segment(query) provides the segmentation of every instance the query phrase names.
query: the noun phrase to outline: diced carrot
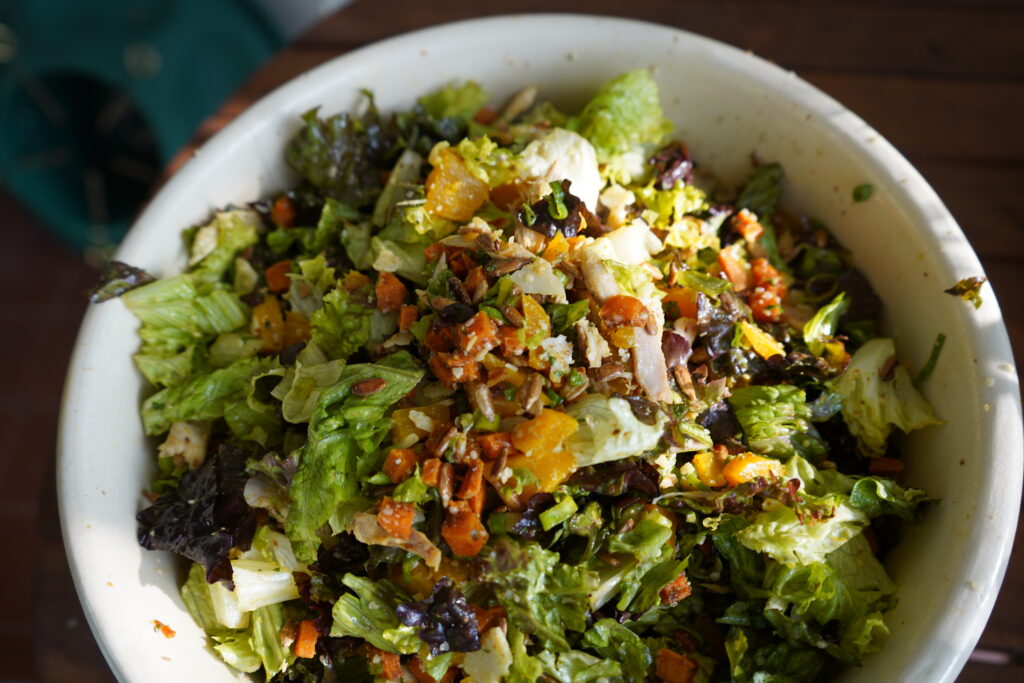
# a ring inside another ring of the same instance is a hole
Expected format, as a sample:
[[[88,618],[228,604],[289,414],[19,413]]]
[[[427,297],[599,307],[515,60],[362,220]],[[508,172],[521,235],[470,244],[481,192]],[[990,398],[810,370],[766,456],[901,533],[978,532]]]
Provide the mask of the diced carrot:
[[[432,351],[437,352],[447,352],[455,347],[457,339],[457,334],[455,328],[451,326],[431,325],[426,334],[423,342],[426,347]]]
[[[673,302],[677,305],[679,314],[682,317],[696,319],[697,315],[697,307],[696,292],[688,287],[677,287],[668,290],[667,294],[662,300],[663,305]]]
[[[456,495],[459,499],[466,500],[471,500],[481,491],[483,483],[483,465],[481,461],[477,459],[470,463],[469,469],[464,476],[460,487]]]
[[[293,652],[297,658],[314,658],[316,653],[315,648],[319,635],[314,620],[304,620],[299,623],[298,632],[294,645]]]
[[[602,306],[599,313],[600,317],[607,325],[616,327],[620,326],[641,327],[645,326],[649,320],[650,314],[645,305],[637,298],[626,295],[615,295],[608,298]]]
[[[284,319],[279,301],[275,296],[269,295],[252,309],[251,328],[252,333],[261,339],[262,343],[260,351],[267,353],[279,353],[285,348],[285,332]]]
[[[416,468],[417,460],[415,453],[410,449],[392,449],[386,457],[383,465],[382,470],[393,484],[397,484],[403,481],[412,475]]]
[[[689,596],[692,592],[692,588],[684,571],[674,580],[661,589],[659,594],[663,605],[673,605]]]
[[[311,329],[309,321],[303,314],[297,311],[289,311],[285,314],[284,325],[284,346],[285,348],[299,342],[309,340],[311,333]]]
[[[503,607],[497,606],[486,608],[471,604],[469,606],[476,616],[478,632],[482,634],[494,627],[501,627],[506,619],[506,613]]]
[[[265,276],[268,288],[272,292],[279,293],[288,290],[291,282],[288,276],[292,267],[292,260],[283,260],[277,262],[270,266],[265,270]]]
[[[747,290],[750,285],[750,276],[747,270],[733,254],[729,248],[725,248],[718,252],[718,263],[722,270],[737,292],[741,292]]]
[[[507,432],[496,432],[488,434],[482,434],[478,436],[478,441],[484,458],[488,460],[496,460],[503,455],[511,455],[515,450],[512,444],[511,433]]]
[[[446,253],[445,245],[438,242],[432,244],[425,248],[424,252],[425,260],[429,262],[434,262],[439,260],[442,254]]]
[[[732,218],[732,225],[748,243],[755,241],[764,233],[764,229],[753,213],[746,209],[743,209]]]
[[[772,459],[761,457],[750,453],[746,453],[738,456],[728,462],[723,469],[723,474],[729,487],[731,487],[760,478],[769,479],[774,478],[778,462]]]
[[[480,365],[474,358],[467,356],[461,352],[432,354],[428,362],[429,367],[438,379],[451,389],[457,384],[475,381],[480,378]]]
[[[442,461],[438,458],[431,458],[424,461],[420,476],[423,482],[428,486],[437,487],[439,482],[439,478]]]
[[[485,486],[481,486],[474,495],[466,500],[474,514],[481,516],[483,512],[484,505],[487,495]]]
[[[477,267],[477,263],[466,249],[458,248],[458,251],[449,259],[449,267],[455,275],[461,278],[467,277],[471,270]]]
[[[780,321],[783,311],[782,303],[779,296],[773,289],[756,286],[749,296],[748,301],[754,320],[760,323],[774,323]]]
[[[751,274],[754,285],[773,290],[780,297],[784,296],[786,292],[786,288],[784,279],[781,273],[773,267],[768,259],[764,258],[756,258],[751,261]]]
[[[390,313],[398,310],[404,302],[408,294],[408,290],[405,286],[396,276],[389,272],[381,272],[378,276],[375,288],[378,309],[385,313]]]
[[[388,497],[383,497],[377,516],[377,523],[395,538],[407,539],[411,535],[413,522],[415,514],[415,505],[411,503],[398,502]]]
[[[658,679],[664,683],[692,683],[699,669],[699,664],[692,658],[665,648],[660,648],[656,655],[656,667],[655,674]]]
[[[869,458],[868,467],[869,471],[872,475],[893,478],[897,477],[903,470],[903,464],[899,459],[888,457]]]
[[[430,162],[434,167],[428,176],[426,183],[426,198],[425,209],[433,215],[453,221],[469,221],[489,196],[489,186],[470,173],[462,159],[456,151],[450,148],[436,149],[430,156]]]
[[[458,333],[458,346],[461,351],[469,356],[482,358],[482,355],[499,344],[498,328],[495,322],[487,313],[480,311],[460,326]]]
[[[475,113],[473,119],[477,123],[484,125],[489,125],[495,121],[497,117],[497,112],[492,108],[488,106],[484,106]]]
[[[169,626],[158,620],[153,620],[154,630],[158,631],[167,639],[171,639],[176,636],[176,632]]]
[[[485,283],[486,281],[482,266],[476,266],[471,269],[467,275],[466,279],[463,284],[467,292],[472,294],[481,283]]]
[[[345,275],[343,281],[344,288],[348,291],[353,292],[371,283],[370,278],[361,272],[354,270],[350,270]]]
[[[542,254],[542,258],[553,263],[569,252],[569,244],[562,232],[556,232],[555,237],[550,240]]]
[[[272,206],[270,212],[270,216],[273,223],[277,226],[283,228],[291,227],[294,223],[296,215],[294,204],[288,196],[282,196],[275,201]]]
[[[455,554],[459,556],[468,557],[477,555],[489,539],[489,534],[482,523],[479,515],[473,512],[470,506],[466,501],[454,500],[450,504],[441,531],[441,535]]]
[[[366,645],[367,651],[367,658],[370,662],[381,666],[381,672],[380,677],[388,681],[394,681],[401,680],[402,674],[401,662],[398,654],[386,652],[370,645]]]
[[[398,323],[399,331],[406,331],[410,329],[413,323],[415,323],[418,317],[418,308],[414,305],[403,305],[399,308]]]
[[[518,328],[503,325],[499,327],[498,336],[502,353],[506,356],[512,356],[521,354],[526,349],[523,340],[523,336]]]

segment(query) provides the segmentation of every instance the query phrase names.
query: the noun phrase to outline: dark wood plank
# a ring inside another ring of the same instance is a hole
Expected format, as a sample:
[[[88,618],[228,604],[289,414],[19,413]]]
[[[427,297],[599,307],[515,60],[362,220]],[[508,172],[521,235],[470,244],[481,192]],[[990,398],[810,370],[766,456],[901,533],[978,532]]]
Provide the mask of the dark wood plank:
[[[626,4],[618,0],[592,0],[585,4],[568,0],[504,0],[500,3],[464,0],[442,3],[425,3],[414,0],[386,0],[358,3],[320,23],[301,39],[304,44],[325,46],[358,45],[411,29],[474,16],[539,11],[569,11],[631,17],[685,28],[750,50],[789,67],[981,78],[1024,79],[1024,14],[1019,3],[988,5],[967,2],[953,3],[829,2],[741,0],[651,0]]]

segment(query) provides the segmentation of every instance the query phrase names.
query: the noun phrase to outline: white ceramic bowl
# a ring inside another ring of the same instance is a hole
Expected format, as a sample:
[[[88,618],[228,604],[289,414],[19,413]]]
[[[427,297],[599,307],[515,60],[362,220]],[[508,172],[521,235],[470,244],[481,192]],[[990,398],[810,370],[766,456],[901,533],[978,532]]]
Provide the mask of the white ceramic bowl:
[[[938,332],[948,335],[946,347],[924,391],[948,424],[914,434],[907,442],[905,480],[941,499],[889,557],[887,565],[900,587],[898,607],[886,617],[893,631],[887,647],[845,678],[860,681],[953,681],[980,635],[995,600],[1010,552],[1020,502],[1022,441],[1019,388],[1008,339],[995,298],[987,287],[979,311],[941,291],[963,277],[983,273],[977,258],[945,206],[905,158],[858,117],[793,74],[739,50],[686,32],[646,23],[588,16],[526,15],[455,23],[397,37],[342,56],[301,76],[267,96],[206,144],[154,199],[121,246],[117,258],[165,277],[185,264],[179,231],[221,206],[253,200],[288,185],[292,179],[281,152],[303,112],[318,105],[328,114],[355,106],[359,88],[371,87],[384,110],[409,106],[418,95],[454,79],[476,79],[499,100],[526,84],[540,84],[544,95],[572,109],[609,78],[631,68],[652,67],[666,111],[698,161],[721,176],[741,179],[749,170],[750,153],[783,163],[787,174],[785,204],[826,221],[852,253],[886,304],[888,325],[910,367],[921,367]],[[180,577],[171,555],[144,551],[136,544],[134,518],[153,469],[153,445],[142,434],[137,406],[147,390],[131,359],[138,344],[135,319],[116,301],[91,308],[84,321],[67,380],[60,428],[59,489],[64,537],[77,588],[93,630],[116,676],[123,681],[228,681],[232,673],[203,646],[203,635],[184,610],[178,595]],[[851,188],[869,181],[876,189],[869,202],[852,203]],[[154,618],[171,626],[178,636],[167,640],[152,629]]]

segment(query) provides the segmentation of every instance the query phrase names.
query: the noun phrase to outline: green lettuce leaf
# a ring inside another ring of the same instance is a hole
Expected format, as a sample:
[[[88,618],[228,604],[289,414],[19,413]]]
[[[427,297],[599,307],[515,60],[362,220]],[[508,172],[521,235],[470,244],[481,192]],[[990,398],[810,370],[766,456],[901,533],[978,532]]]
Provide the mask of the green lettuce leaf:
[[[906,432],[942,423],[927,400],[917,391],[906,369],[900,363],[891,369],[891,375],[885,379],[880,375],[890,366],[895,355],[894,341],[889,338],[876,338],[867,342],[855,352],[846,371],[831,383],[831,388],[842,396],[842,415],[852,434],[857,438],[863,452],[869,456],[881,456],[885,453],[887,440],[894,427]]]
[[[621,680],[623,672],[621,664],[613,659],[603,659],[577,649],[557,653],[549,651],[540,652],[535,658],[542,664],[544,673],[560,683],[585,683],[593,681]]]
[[[282,417],[288,422],[299,423],[309,421],[322,391],[332,386],[338,381],[345,366],[345,360],[330,361],[314,343],[308,343],[297,356],[295,364],[285,370],[281,381],[270,393],[281,402]]]
[[[825,348],[825,343],[832,339],[837,329],[839,320],[849,307],[849,300],[843,291],[828,304],[819,309],[813,317],[804,325],[803,334],[804,341],[810,351],[816,355],[821,355]]]
[[[188,420],[211,420],[230,417],[227,422],[238,437],[246,438],[257,420],[248,413],[253,378],[277,367],[278,363],[274,358],[250,358],[237,361],[228,367],[197,375],[182,384],[160,390],[145,401],[141,412],[146,435],[157,435],[166,432],[173,422]]]
[[[771,386],[752,386],[736,389],[728,399],[743,430],[748,445],[754,452],[782,459],[794,455],[813,457],[824,454],[827,448],[811,422],[811,411],[805,400],[805,394],[803,390],[791,385],[775,385]]]
[[[538,660],[527,653],[524,633],[513,625],[509,625],[508,632],[508,641],[513,657],[513,662],[507,677],[508,683],[536,683],[543,673],[543,665]]]
[[[658,87],[647,70],[639,69],[621,74],[604,85],[585,106],[579,116],[573,118],[567,123],[567,128],[581,134],[592,143],[601,162],[605,162],[618,155],[633,151],[639,145],[657,143],[672,130],[672,123],[665,118],[661,108]]]
[[[779,562],[786,564],[806,564],[823,561],[825,556],[843,545],[859,533],[869,523],[865,513],[846,502],[842,496],[832,494],[814,502],[822,509],[832,509],[832,516],[817,519],[803,512],[799,515],[795,509],[771,499],[765,501],[764,508],[749,525],[736,533],[736,537],[743,545],[752,550],[766,553]]]
[[[191,273],[162,279],[124,293],[121,298],[127,307],[142,323],[139,333],[143,343],[135,359],[140,369],[153,384],[172,387],[184,380],[200,366],[202,345],[221,333],[234,331],[249,322],[249,308],[224,285],[201,285]]]
[[[390,428],[391,420],[385,416],[391,405],[411,391],[423,377],[423,372],[394,367],[378,363],[346,366],[334,386],[322,392],[310,419],[307,442],[301,451],[298,468],[290,490],[293,501],[285,527],[299,559],[309,563],[315,559],[320,540],[317,530],[328,521],[340,504],[358,497],[360,492],[359,461],[377,450]],[[351,393],[355,382],[371,378],[383,379],[386,383],[381,391],[362,398]]]
[[[472,81],[468,81],[460,85],[450,84],[430,94],[422,96],[418,99],[418,103],[425,109],[428,114],[436,118],[454,118],[465,124],[469,122],[480,108],[486,104],[489,98],[488,93],[478,84]]]
[[[585,632],[588,594],[594,585],[596,577],[588,570],[563,563],[558,554],[544,549],[538,544],[532,542],[521,544],[502,538],[494,546],[485,548],[483,580],[494,592],[496,598],[506,610],[510,624],[518,629],[539,639],[549,650],[566,651],[570,649],[565,631]]]
[[[855,483],[850,494],[850,503],[873,519],[884,515],[892,515],[907,521],[916,521],[919,504],[930,499],[923,490],[901,487],[893,480],[877,477],[864,477]]]
[[[582,644],[605,659],[617,660],[621,664],[623,679],[637,683],[642,683],[646,678],[653,661],[652,655],[642,639],[625,626],[614,620],[605,618],[596,622],[593,627],[584,634]]]
[[[354,292],[341,288],[335,289],[323,297],[323,307],[315,312],[310,319],[311,329],[311,339],[331,360],[344,360],[361,348],[368,342],[370,335],[371,318],[374,309],[368,304],[372,286],[366,285]]]
[[[254,210],[238,210],[218,212],[210,223],[199,228],[193,236],[190,249],[190,274],[199,282],[213,283],[221,280],[239,252],[257,242],[258,238],[258,229],[262,223],[261,218]]]
[[[403,625],[395,614],[395,608],[401,603],[411,602],[411,598],[386,579],[375,582],[365,577],[346,574],[342,579],[342,583],[354,592],[342,595],[332,607],[333,622],[330,633],[332,637],[350,636],[364,639],[379,650],[400,654],[417,653],[422,642],[413,627]]]
[[[589,394],[569,406],[566,412],[579,422],[579,429],[567,440],[565,446],[575,455],[578,466],[583,467],[639,455],[657,447],[663,432],[665,417],[659,412],[654,425],[645,424],[636,418],[626,400],[619,398],[608,398],[600,394]]]

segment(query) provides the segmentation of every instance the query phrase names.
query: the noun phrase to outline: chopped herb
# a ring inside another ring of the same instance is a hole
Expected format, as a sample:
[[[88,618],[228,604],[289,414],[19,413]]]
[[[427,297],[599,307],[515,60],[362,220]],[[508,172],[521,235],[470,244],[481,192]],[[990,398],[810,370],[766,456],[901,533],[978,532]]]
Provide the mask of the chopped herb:
[[[980,290],[983,284],[987,281],[987,277],[979,277],[975,276],[962,279],[949,289],[944,290],[945,293],[958,297],[972,304],[976,310],[982,305],[982,299],[980,295]]]
[[[852,197],[855,202],[859,203],[867,201],[872,196],[874,187],[870,184],[862,184],[855,187],[852,192]]]

